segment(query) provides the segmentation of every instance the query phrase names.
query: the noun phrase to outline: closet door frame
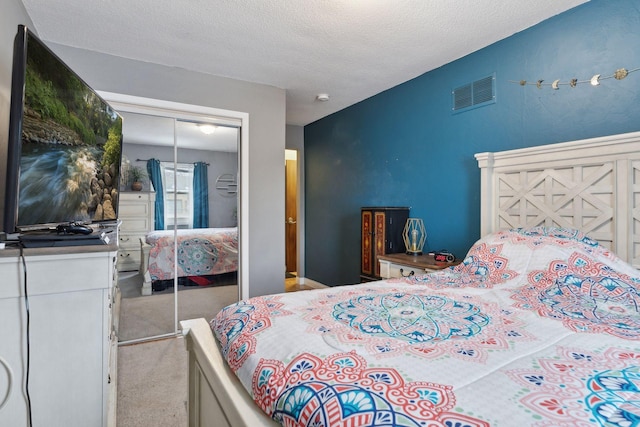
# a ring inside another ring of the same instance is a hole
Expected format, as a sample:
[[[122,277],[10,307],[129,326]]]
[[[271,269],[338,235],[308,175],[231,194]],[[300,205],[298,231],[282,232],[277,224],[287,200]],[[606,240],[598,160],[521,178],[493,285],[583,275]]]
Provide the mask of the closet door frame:
[[[249,181],[248,177],[249,165],[249,113],[202,106],[108,92],[99,92],[100,96],[105,100],[118,112],[128,112],[188,121],[207,122],[230,125],[240,128],[240,140],[238,148],[239,195],[238,200],[238,246],[239,255],[238,278],[238,300],[249,297],[249,217],[248,213],[249,205]],[[174,134],[174,148],[176,143]],[[176,318],[176,328],[178,323]]]

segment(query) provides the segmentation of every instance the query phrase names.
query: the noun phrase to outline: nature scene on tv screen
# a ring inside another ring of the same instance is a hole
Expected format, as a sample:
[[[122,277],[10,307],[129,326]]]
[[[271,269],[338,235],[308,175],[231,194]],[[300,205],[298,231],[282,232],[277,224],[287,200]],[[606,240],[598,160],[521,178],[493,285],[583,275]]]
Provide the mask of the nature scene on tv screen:
[[[117,215],[122,124],[121,118],[82,81],[33,37],[29,37],[27,44],[27,59],[20,167],[18,219],[18,226],[78,221],[88,222],[117,219]]]

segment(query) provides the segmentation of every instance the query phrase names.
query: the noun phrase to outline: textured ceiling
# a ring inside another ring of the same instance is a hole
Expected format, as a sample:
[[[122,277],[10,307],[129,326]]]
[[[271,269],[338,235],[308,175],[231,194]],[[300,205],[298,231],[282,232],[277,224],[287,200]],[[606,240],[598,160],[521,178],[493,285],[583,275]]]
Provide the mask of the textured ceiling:
[[[305,125],[484,47],[585,2],[581,0],[396,0],[55,0],[22,0],[41,39],[78,48],[278,87],[286,90],[287,124]],[[314,99],[320,93],[330,94],[329,102],[319,102]]]

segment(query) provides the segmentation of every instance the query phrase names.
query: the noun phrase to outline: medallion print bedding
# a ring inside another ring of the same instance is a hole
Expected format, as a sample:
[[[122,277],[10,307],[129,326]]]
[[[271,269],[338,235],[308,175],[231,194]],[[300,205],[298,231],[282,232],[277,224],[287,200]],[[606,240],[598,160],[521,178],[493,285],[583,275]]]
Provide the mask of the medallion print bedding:
[[[174,270],[175,262],[177,258],[177,277],[212,275],[232,272],[238,270],[238,236],[237,227],[221,228],[183,229],[177,230],[177,250],[174,246],[174,230],[168,230],[153,231],[147,234],[146,241],[152,247],[149,252],[148,270],[152,280],[168,280],[174,278]]]
[[[597,243],[578,231],[553,228],[534,228],[496,232],[476,242],[460,265],[428,275],[254,298],[225,307],[210,323],[226,360],[259,407],[283,426],[628,426],[640,426],[640,273]]]

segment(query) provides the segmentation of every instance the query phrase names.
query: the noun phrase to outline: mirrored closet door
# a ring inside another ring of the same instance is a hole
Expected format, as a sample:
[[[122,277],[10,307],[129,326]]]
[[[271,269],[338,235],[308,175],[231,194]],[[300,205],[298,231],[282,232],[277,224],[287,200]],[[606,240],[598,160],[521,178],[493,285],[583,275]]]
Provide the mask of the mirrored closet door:
[[[203,317],[209,320],[223,307],[239,299],[238,272],[240,263],[238,215],[239,148],[241,129],[235,121],[212,117],[175,117],[126,111],[119,111],[123,116],[123,171],[119,216],[121,222],[118,267],[121,296],[118,335],[120,343],[134,342],[177,334],[180,320]]]
[[[119,239],[118,268],[118,285],[121,293],[119,326],[118,335],[120,342],[167,334],[174,330],[174,296],[172,292],[166,292],[161,296],[153,294],[153,283],[146,274],[150,249],[146,245],[147,234],[155,230],[157,194],[149,178],[145,159],[152,153],[161,153],[173,159],[174,133],[174,119],[127,112],[120,112],[123,116],[123,138],[122,179],[118,215],[121,222]]]
[[[176,164],[160,164],[167,182],[166,199],[174,201],[167,204],[165,212],[167,228],[176,228],[177,240],[175,252],[179,291],[177,300],[178,320],[203,317],[209,320],[224,306],[238,298],[238,242],[237,201],[238,152],[239,128],[207,123],[176,120]]]

